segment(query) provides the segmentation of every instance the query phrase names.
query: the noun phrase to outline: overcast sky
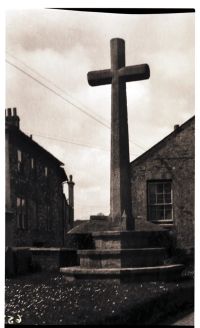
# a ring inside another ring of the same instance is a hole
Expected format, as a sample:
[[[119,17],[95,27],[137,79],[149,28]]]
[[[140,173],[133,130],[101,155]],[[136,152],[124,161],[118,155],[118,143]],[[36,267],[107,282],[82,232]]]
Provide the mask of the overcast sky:
[[[6,66],[6,107],[16,107],[21,120],[20,125],[22,130],[28,134],[33,134],[33,139],[39,143],[65,164],[66,173],[73,175],[75,183],[75,218],[83,219],[100,212],[109,215],[110,141],[111,86],[89,87],[87,80],[87,72],[91,70],[105,69],[110,68],[110,39],[116,37],[123,38],[126,43],[126,65],[133,65],[148,63],[150,67],[151,75],[149,80],[127,83],[127,94],[130,146],[130,160],[134,159],[172,131],[174,124],[181,124],[194,115],[194,14],[146,15],[125,15],[79,12],[42,9],[44,10],[7,11],[6,34],[6,57],[9,62]],[[34,79],[26,75],[15,67],[11,63],[31,75]],[[97,119],[96,121],[81,111],[82,109]],[[38,83],[35,79],[45,84],[47,88]],[[51,92],[48,88],[53,89],[55,93]],[[53,140],[60,139],[65,141]]]

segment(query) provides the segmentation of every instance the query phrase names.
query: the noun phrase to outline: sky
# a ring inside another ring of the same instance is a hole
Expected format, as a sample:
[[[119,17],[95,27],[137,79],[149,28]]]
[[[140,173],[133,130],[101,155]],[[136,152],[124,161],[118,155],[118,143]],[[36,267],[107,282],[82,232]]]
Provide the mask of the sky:
[[[38,9],[39,10],[8,10],[6,14],[6,107],[17,107],[21,130],[28,134],[32,134],[34,140],[44,147],[65,164],[66,174],[72,174],[75,184],[75,219],[88,219],[90,215],[101,213],[109,214],[110,154],[111,85],[92,87],[87,83],[87,73],[92,70],[106,69],[110,68],[110,39],[117,37],[124,39],[126,44],[126,65],[149,64],[151,75],[149,80],[127,83],[127,96],[130,148],[130,157],[131,161],[173,131],[174,125],[183,123],[194,115],[194,44],[194,13],[159,15],[131,15]],[[67,186],[65,186],[66,198],[67,196]]]

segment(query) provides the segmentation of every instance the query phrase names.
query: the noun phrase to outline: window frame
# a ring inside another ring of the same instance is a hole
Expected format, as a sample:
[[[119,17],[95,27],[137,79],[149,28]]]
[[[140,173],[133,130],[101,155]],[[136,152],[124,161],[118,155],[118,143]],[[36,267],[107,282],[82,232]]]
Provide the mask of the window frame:
[[[160,179],[158,180],[147,180],[147,217],[148,221],[155,223],[173,223],[174,219],[173,216],[173,195],[172,180],[170,179]],[[155,203],[150,203],[150,185],[155,185],[157,189],[158,184],[162,185],[162,192],[157,192],[157,190],[155,192]],[[157,219],[157,213],[159,213],[159,211],[158,210],[164,211],[163,212],[164,216],[165,217],[161,219]],[[170,183],[170,192],[165,192],[164,188],[164,184],[168,184],[166,183]],[[154,207],[156,214],[156,216],[154,220],[151,213],[151,211]],[[170,194],[170,202],[165,202],[165,197]],[[166,210],[170,211],[170,217],[172,218],[166,218]],[[158,197],[163,198],[163,202],[158,202]]]
[[[48,177],[49,173],[48,166],[45,166],[44,169],[44,174],[46,178]]]
[[[23,230],[28,230],[27,210],[27,201],[25,197],[21,196],[17,196],[16,199],[16,205],[17,211],[16,209],[17,219],[17,228]]]
[[[17,169],[18,173],[23,173],[23,153],[21,149],[17,149]]]
[[[31,170],[35,170],[36,167],[35,158],[33,157],[32,156],[30,160],[31,164]]]

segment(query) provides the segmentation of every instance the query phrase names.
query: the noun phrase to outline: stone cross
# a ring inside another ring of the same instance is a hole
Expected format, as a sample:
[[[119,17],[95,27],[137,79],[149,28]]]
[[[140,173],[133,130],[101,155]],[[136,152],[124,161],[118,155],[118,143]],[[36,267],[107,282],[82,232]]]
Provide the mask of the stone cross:
[[[88,82],[91,86],[95,86],[108,84],[112,84],[111,119],[111,163],[110,186],[110,217],[113,225],[119,227],[120,230],[134,230],[134,221],[132,215],[131,190],[129,167],[129,145],[128,128],[127,111],[126,88],[126,82],[148,79],[150,75],[149,65],[145,64],[132,66],[125,66],[125,43],[123,39],[115,38],[110,40],[111,50],[111,69],[92,71],[88,73]]]

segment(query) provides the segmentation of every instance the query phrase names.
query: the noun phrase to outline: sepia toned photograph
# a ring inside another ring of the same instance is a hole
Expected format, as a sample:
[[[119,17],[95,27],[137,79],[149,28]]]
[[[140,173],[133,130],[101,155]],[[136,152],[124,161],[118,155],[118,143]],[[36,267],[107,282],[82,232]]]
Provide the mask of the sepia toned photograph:
[[[6,41],[5,172],[5,325],[133,325],[182,326],[194,327],[194,265],[195,131],[195,9],[89,9],[46,8],[6,10]]]

